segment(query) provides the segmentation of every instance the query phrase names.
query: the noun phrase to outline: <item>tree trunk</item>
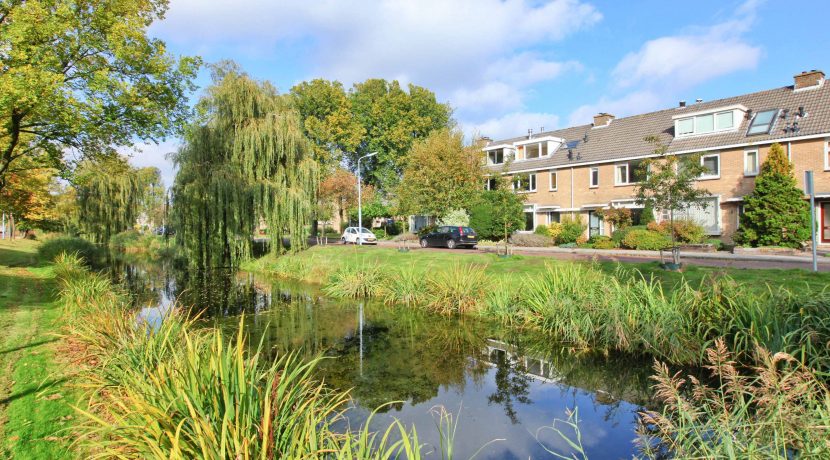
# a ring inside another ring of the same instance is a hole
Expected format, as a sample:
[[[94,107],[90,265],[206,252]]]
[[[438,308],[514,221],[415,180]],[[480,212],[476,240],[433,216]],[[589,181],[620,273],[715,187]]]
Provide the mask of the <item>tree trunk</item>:
[[[10,237],[11,240],[15,239],[15,235],[16,231],[15,222],[13,213],[10,213],[9,216]]]
[[[670,212],[670,230],[672,246],[672,260],[675,265],[679,265],[680,263],[679,249],[677,248],[676,241],[675,233],[673,224],[674,222],[674,211],[673,208]]]

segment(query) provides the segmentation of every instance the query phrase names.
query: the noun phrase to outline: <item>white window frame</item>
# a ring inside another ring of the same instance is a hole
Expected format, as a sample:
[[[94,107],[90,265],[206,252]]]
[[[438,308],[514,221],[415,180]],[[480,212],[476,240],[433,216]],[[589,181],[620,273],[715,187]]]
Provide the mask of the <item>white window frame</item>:
[[[489,150],[487,150],[487,161],[488,165],[502,165],[505,163],[506,149],[502,147],[503,148],[497,148]],[[493,153],[498,151],[501,150],[502,160],[502,161],[498,163],[494,162],[491,161],[491,156],[490,158],[491,153]]]
[[[736,122],[741,118],[736,113],[739,109],[732,109],[728,110],[719,110],[711,112],[690,114],[689,116],[682,117],[675,119],[675,137],[687,137],[699,135],[708,135],[732,131],[737,131],[739,123]],[[732,113],[732,126],[727,128],[718,128],[717,120],[718,116],[730,112]],[[712,116],[712,131],[701,132],[698,127],[699,123],[699,119],[708,116]],[[693,131],[690,133],[680,133],[679,126],[679,122],[692,119]]]
[[[701,155],[700,160],[701,165],[704,165],[704,159],[711,157],[716,157],[718,166],[716,174],[708,174],[704,173],[697,179],[702,180],[713,180],[721,178],[721,163],[720,152],[715,152],[717,153],[713,153]]]
[[[589,188],[598,188],[599,186],[599,167],[590,167],[589,170]],[[594,172],[595,170],[597,174],[597,179],[596,183],[593,182]]]
[[[558,171],[554,170],[549,172],[549,191],[557,191],[558,189]],[[556,179],[556,183],[554,186],[554,176]]]
[[[826,171],[830,171],[830,137],[824,139],[823,147],[824,157],[824,170]]]
[[[760,156],[759,151],[756,147],[756,149],[748,149],[744,151],[744,176],[748,177],[752,177],[757,176],[760,171]],[[751,153],[755,153],[755,163],[754,172],[748,171],[748,166],[747,161]]]
[[[523,210],[523,214],[530,212],[532,213],[533,224],[532,225],[533,228],[530,230],[521,230],[517,233],[533,233],[538,225],[537,220],[538,222],[537,212],[537,208],[536,204],[530,204],[528,205],[524,205]]]
[[[516,182],[519,177],[514,177],[512,181],[513,185],[513,189],[518,193],[532,193],[537,191],[536,173],[529,173],[525,175],[529,183],[529,186],[527,190],[520,190],[516,188]]]
[[[641,161],[630,161],[628,162],[615,164],[614,172],[614,176],[615,186],[625,186],[637,184],[639,182],[629,182],[628,179],[631,173],[632,163],[641,163]],[[625,181],[626,182],[620,181],[620,177],[619,170],[622,166],[626,168]]]
[[[558,211],[546,211],[545,213],[547,217],[548,225],[549,225],[555,222],[551,219],[551,215],[554,214],[559,214],[560,222],[561,220],[561,213]]]

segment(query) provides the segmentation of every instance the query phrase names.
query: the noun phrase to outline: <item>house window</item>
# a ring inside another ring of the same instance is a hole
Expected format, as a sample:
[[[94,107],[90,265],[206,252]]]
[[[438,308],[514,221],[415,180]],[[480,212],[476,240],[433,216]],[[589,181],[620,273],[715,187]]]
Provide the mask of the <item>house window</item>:
[[[525,159],[534,159],[540,157],[540,148],[539,144],[529,144],[525,146]]]
[[[703,227],[707,235],[716,235],[721,233],[720,228],[720,218],[719,197],[710,197],[702,200],[699,204],[695,205],[688,209],[683,211],[675,211],[675,220],[682,219],[688,219],[694,221]],[[669,211],[663,211],[661,215],[664,221],[669,218]]]
[[[500,164],[504,164],[504,149],[497,149],[488,151],[488,163],[491,165]]]
[[[747,131],[747,136],[751,135],[768,134],[774,124],[775,118],[778,112],[777,108],[772,110],[767,110],[759,112],[755,115]]]
[[[589,171],[589,186],[592,188],[598,187],[599,183],[599,168],[597,167],[592,167]]]
[[[561,218],[560,213],[558,212],[553,211],[549,211],[548,213],[547,211],[547,220],[548,224],[557,223],[559,223]]]
[[[716,179],[720,177],[719,160],[719,154],[710,154],[701,156],[701,164],[708,170],[705,172],[699,177],[702,179]]]
[[[735,128],[735,113],[733,109],[728,111],[704,114],[676,120],[675,125],[675,131],[677,136],[686,136],[696,134],[704,134],[731,130]]]
[[[498,183],[496,178],[495,177],[492,177],[488,178],[485,184],[485,189],[488,190],[496,190],[497,188]]]
[[[615,185],[626,185],[640,182],[645,179],[645,171],[643,171],[643,165],[641,161],[636,161],[623,164],[616,165],[615,172]]]
[[[825,139],[824,148],[824,169],[826,170],[830,170],[830,139],[826,140]]]
[[[524,231],[535,231],[535,211],[533,206],[527,206],[524,208],[525,220],[525,224]]]
[[[514,190],[521,192],[532,192],[536,191],[536,174],[528,174],[524,176],[519,176],[515,178],[514,183]]]
[[[558,178],[557,171],[552,171],[550,172],[549,181],[549,190],[552,191],[556,191],[558,188]]]
[[[753,150],[749,151],[744,151],[744,176],[754,176],[758,174],[759,170],[759,165],[758,150]]]

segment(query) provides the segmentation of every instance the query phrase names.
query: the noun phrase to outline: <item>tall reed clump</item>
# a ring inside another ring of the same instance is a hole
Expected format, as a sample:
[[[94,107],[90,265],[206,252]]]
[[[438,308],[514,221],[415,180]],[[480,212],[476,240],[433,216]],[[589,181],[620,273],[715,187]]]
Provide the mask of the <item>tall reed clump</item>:
[[[399,423],[391,425],[381,436],[369,430],[368,423],[356,431],[339,434],[330,428],[340,417],[349,393],[332,391],[312,376],[319,359],[304,361],[291,353],[266,362],[261,343],[253,352],[246,343],[243,321],[231,341],[217,329],[200,329],[181,311],[173,309],[157,327],[139,321],[135,313],[128,310],[126,300],[104,276],[87,271],[77,256],[69,255],[58,258],[56,273],[60,274],[61,294],[68,318],[65,328],[65,336],[81,345],[88,368],[82,375],[80,384],[90,392],[89,407],[80,409],[87,421],[82,425],[79,441],[93,458],[207,459],[246,458],[335,458],[352,459],[405,457],[418,460],[421,456],[417,433],[406,429]]]
[[[830,458],[830,393],[817,376],[791,355],[780,352],[773,355],[762,348],[757,349],[756,361],[760,364],[748,373],[742,373],[724,341],[718,340],[713,348],[707,350],[707,366],[715,386],[710,386],[693,377],[682,378],[679,373],[671,374],[665,364],[655,363],[656,396],[664,406],[662,412],[646,412],[641,414],[639,430],[642,454],[649,458]]]
[[[360,264],[346,264],[337,269],[330,275],[327,283],[323,288],[324,292],[335,297],[349,298],[375,297],[382,294],[387,278],[380,267],[376,264],[358,263]]]
[[[424,272],[412,266],[406,266],[393,271],[386,278],[380,294],[386,304],[396,303],[410,306],[420,304],[424,302],[426,293],[427,283]]]
[[[428,308],[444,314],[464,314],[477,311],[482,305],[486,297],[487,279],[484,267],[472,264],[468,265],[455,264],[448,269],[432,271],[427,277],[427,290]]]

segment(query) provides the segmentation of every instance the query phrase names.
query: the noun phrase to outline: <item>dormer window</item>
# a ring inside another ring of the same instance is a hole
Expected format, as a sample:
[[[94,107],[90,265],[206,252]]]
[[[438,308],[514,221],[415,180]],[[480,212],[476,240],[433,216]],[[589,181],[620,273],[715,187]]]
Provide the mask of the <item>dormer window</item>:
[[[524,145],[525,153],[525,159],[529,160],[547,156],[549,151],[548,148],[548,142],[546,141],[537,143],[527,144]]]
[[[746,108],[740,105],[736,105],[707,112],[698,112],[687,114],[674,116],[675,124],[675,133],[676,137],[681,137],[695,135],[709,134],[729,131],[737,129],[738,122],[740,114],[746,111]]]
[[[501,149],[491,150],[487,152],[488,158],[488,164],[491,165],[504,164],[504,148],[499,148]]]
[[[766,110],[758,112],[754,117],[747,131],[747,136],[765,134],[769,134],[776,118],[778,111],[776,108],[771,110]]]

